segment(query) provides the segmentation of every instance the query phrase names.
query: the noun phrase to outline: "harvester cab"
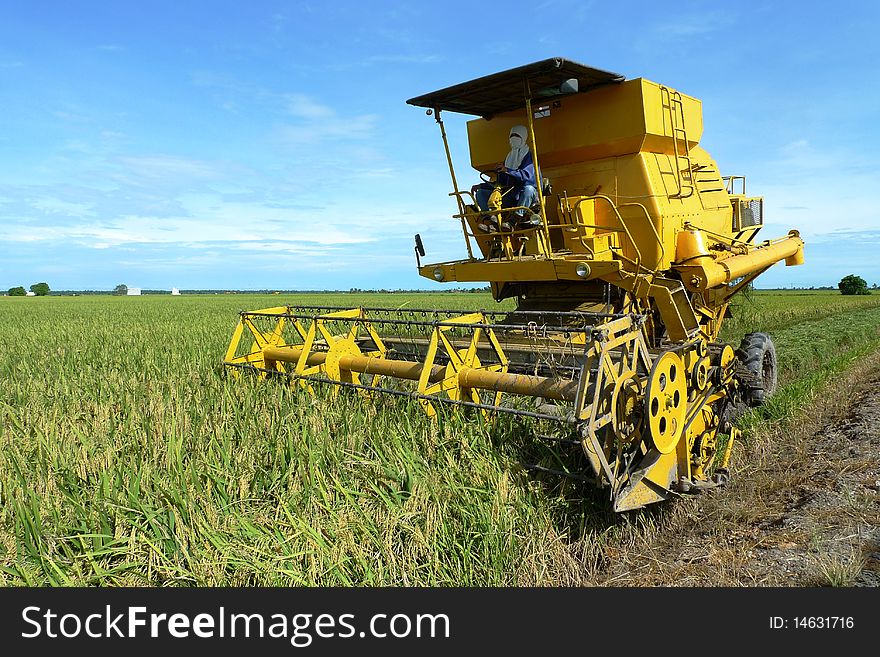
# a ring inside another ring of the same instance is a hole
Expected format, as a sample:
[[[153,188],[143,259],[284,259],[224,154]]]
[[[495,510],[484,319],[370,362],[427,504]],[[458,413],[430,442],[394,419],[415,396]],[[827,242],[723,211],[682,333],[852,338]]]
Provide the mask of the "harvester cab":
[[[517,307],[510,312],[413,310],[284,306],[242,313],[223,362],[234,371],[286,377],[311,391],[314,382],[414,398],[431,417],[440,405],[474,409],[489,418],[505,412],[532,424],[536,436],[576,449],[586,456],[587,472],[569,473],[605,489],[616,511],[632,510],[677,494],[724,484],[737,431],[732,421],[736,408],[763,403],[776,387],[776,355],[772,339],[762,332],[744,336],[738,348],[720,341],[720,330],[732,297],[775,263],[802,264],[804,244],[795,230],[778,239],[756,241],[763,222],[763,199],[746,195],[742,176],[722,177],[715,162],[699,144],[703,128],[700,101],[668,87],[554,58],[490,75],[410,99],[407,103],[425,108],[440,127],[467,256],[456,261],[422,264],[425,248],[417,235],[415,251],[419,275],[440,282],[489,282],[495,300],[514,299]],[[478,172],[494,171],[504,161],[509,129],[526,125],[536,177],[535,202],[527,207],[490,197],[482,208],[471,190],[459,189],[441,113],[458,112],[476,117],[467,123],[471,165]],[[493,233],[479,230],[488,217],[499,229]]]

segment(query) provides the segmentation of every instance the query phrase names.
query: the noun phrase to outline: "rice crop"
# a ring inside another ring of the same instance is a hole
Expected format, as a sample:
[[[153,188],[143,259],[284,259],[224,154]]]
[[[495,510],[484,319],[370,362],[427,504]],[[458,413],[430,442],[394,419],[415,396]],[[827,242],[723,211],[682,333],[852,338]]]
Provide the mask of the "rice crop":
[[[410,399],[372,398],[320,388],[314,397],[295,386],[227,376],[219,365],[239,312],[288,303],[415,308],[498,308],[487,293],[362,294],[0,298],[0,584],[37,586],[296,585],[433,586],[556,585],[601,568],[606,548],[657,531],[661,507],[617,517],[602,494],[570,483],[549,483],[518,467],[524,452],[534,449],[522,421],[504,418],[489,423],[476,414],[450,412],[433,422]],[[806,399],[852,361],[880,348],[880,295],[847,298],[833,292],[804,295],[759,292],[739,301],[723,335],[736,346],[744,331],[770,330],[779,352],[781,389],[773,403],[744,418],[746,429],[802,411]]]

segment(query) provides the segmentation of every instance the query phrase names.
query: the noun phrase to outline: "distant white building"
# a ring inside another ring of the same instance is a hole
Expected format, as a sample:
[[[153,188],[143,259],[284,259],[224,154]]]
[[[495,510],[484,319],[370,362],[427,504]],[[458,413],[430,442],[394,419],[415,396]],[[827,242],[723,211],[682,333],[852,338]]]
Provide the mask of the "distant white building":
[[[27,291],[26,294],[26,296],[36,296],[35,292],[31,291]]]
[[[175,296],[179,296],[180,294],[180,292],[178,288],[172,288],[171,291],[171,295]]]
[[[141,293],[141,288],[134,288],[130,287],[128,288],[127,289],[127,295],[130,296],[139,296],[143,293]]]

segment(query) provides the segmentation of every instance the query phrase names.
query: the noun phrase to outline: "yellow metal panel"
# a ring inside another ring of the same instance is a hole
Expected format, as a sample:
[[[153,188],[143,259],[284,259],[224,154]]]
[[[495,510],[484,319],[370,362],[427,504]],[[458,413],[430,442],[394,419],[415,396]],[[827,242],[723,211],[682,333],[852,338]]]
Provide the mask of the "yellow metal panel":
[[[572,256],[568,258],[502,261],[461,261],[453,263],[441,263],[424,266],[418,271],[423,277],[433,278],[434,269],[440,267],[444,274],[443,282],[502,281],[553,281],[558,280],[579,281],[586,280],[575,272],[577,265],[583,262],[589,265],[591,272],[589,279],[598,278],[620,270],[620,262],[611,260],[598,261]]]
[[[632,153],[644,150],[673,153],[671,119],[668,105],[662,102],[660,85],[638,77],[623,83],[598,88],[592,91],[556,100],[548,106],[549,114],[534,121],[542,169],[546,175],[556,166]],[[477,118],[467,123],[472,167],[484,171],[503,161],[508,150],[507,137],[512,125],[527,123],[525,109],[496,116],[489,120]],[[700,100],[682,94],[686,130],[690,147],[696,145],[702,134],[702,113]]]
[[[722,178],[717,165],[705,150],[698,146],[691,149],[690,158],[695,168],[694,175],[695,186],[703,208],[706,210],[723,209],[730,215],[732,211],[730,199],[725,183]],[[730,223],[725,224],[729,230]]]
[[[594,279],[611,273],[620,270],[620,263],[617,261],[600,261],[584,259],[572,259],[559,260],[553,260],[555,266],[556,276],[557,280],[585,280],[576,273],[577,264],[586,263],[590,269],[589,279]]]
[[[482,261],[462,262],[439,265],[444,273],[444,281],[460,281],[464,282],[479,281],[519,281],[556,280],[555,268],[551,260],[531,260],[529,261]],[[421,268],[420,274],[429,278],[433,277],[434,265]]]
[[[672,130],[670,109],[664,97],[661,85],[644,79],[637,79],[641,84],[641,93],[646,126],[646,138],[644,151],[672,153],[671,141]],[[682,104],[684,115],[684,126],[686,130],[690,147],[695,146],[701,139],[703,130],[701,101],[681,93]]]

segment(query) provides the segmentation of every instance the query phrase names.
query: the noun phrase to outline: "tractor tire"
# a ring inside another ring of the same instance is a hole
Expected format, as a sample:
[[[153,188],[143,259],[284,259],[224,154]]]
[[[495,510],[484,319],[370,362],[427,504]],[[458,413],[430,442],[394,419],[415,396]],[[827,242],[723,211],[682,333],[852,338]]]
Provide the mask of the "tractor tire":
[[[765,403],[776,392],[778,381],[778,372],[775,346],[770,336],[765,333],[752,333],[744,335],[739,348],[735,353],[738,361],[738,369],[741,373],[738,377],[742,386],[742,400],[748,407],[756,407]]]

